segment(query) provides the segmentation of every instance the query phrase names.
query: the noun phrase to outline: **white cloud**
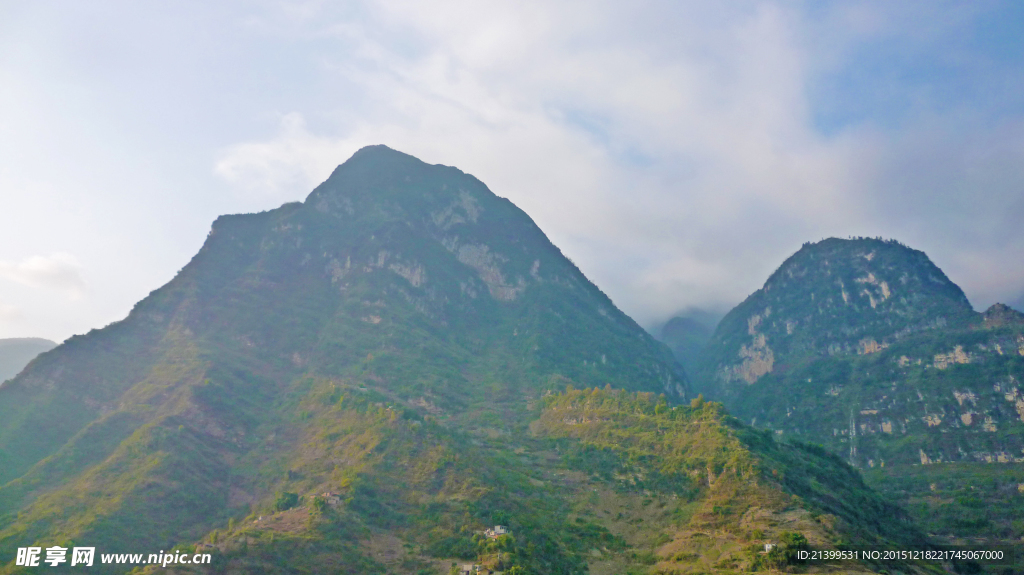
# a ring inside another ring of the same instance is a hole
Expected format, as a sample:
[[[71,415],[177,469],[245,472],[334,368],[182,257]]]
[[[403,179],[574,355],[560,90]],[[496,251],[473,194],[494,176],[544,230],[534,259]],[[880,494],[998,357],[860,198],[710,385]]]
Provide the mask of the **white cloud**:
[[[234,145],[223,151],[215,165],[214,172],[241,192],[279,201],[290,200],[300,191],[308,192],[326,176],[339,162],[338,158],[350,156],[355,149],[331,139],[313,135],[306,128],[305,121],[301,114],[294,112],[282,116],[280,133],[274,140],[263,142],[251,142]]]
[[[41,287],[61,291],[75,298],[82,296],[86,288],[86,284],[82,276],[82,267],[74,256],[66,253],[56,253],[46,256],[37,255],[28,257],[18,262],[0,261],[0,277],[25,285],[33,287]]]
[[[714,305],[743,297],[753,284],[736,282],[737,273],[755,263],[766,274],[762,259],[781,256],[777,241],[797,247],[809,231],[807,222],[858,216],[846,195],[844,150],[821,140],[808,126],[802,85],[804,58],[795,39],[796,15],[767,2],[734,10],[724,28],[708,31],[706,21],[720,15],[694,6],[673,15],[673,26],[666,27],[656,14],[643,15],[609,2],[585,9],[552,3],[501,3],[478,7],[459,2],[420,3],[395,1],[379,3],[376,22],[328,28],[360,57],[326,55],[332,70],[360,86],[374,106],[341,113],[345,130],[336,138],[312,136],[297,112],[287,115],[276,138],[233,145],[217,164],[217,173],[238,187],[268,193],[307,191],[357,148],[380,142],[428,161],[454,165],[475,175],[525,209],[619,303],[642,320],[669,313],[686,303]],[[773,244],[756,237],[791,229]],[[396,50],[398,33],[417,49]]]
[[[1004,269],[986,279],[973,274],[1000,261],[1018,261],[1024,237],[1018,226],[1000,225],[1000,238],[984,230],[1005,218],[1023,164],[1015,131],[957,117],[952,112],[916,113],[895,129],[856,124],[826,135],[816,128],[810,86],[825,72],[844,66],[859,44],[880,36],[892,38],[891,21],[913,22],[916,48],[956,31],[949,18],[920,21],[921,9],[892,9],[881,3],[842,4],[816,21],[792,4],[772,2],[668,3],[642,8],[614,3],[493,2],[482,5],[455,1],[421,2],[386,0],[340,15],[308,2],[287,20],[288,33],[337,45],[315,54],[325,73],[342,79],[351,91],[341,103],[317,109],[316,128],[306,129],[311,113],[286,114],[279,135],[233,145],[218,159],[216,173],[239,189],[284,200],[301,197],[360,146],[382,143],[430,162],[454,165],[473,174],[519,205],[625,310],[645,324],[690,305],[717,307],[734,304],[761,285],[772,270],[805,241],[831,236],[861,235],[895,237],[931,254],[980,306],[1024,287],[1024,269]]]
[[[17,306],[32,322],[4,324],[7,336],[42,335],[58,340],[123,316],[137,300],[174,275],[199,248],[210,221],[221,213],[260,210],[301,198],[360,146],[379,143],[472,173],[528,212],[558,245],[623,309],[645,324],[688,306],[730,306],[761,285],[769,273],[804,241],[849,234],[894,237],[928,253],[979,307],[1024,293],[1022,203],[1024,79],[1012,3],[904,0],[648,2],[385,0],[183,3],[120,3],[116,10],[41,0],[0,18],[0,84],[19,87],[0,94],[0,243],[9,254],[47,254],[71,246],[89,269],[88,307],[39,287],[43,279],[12,255],[0,274],[0,299]],[[67,294],[83,288],[73,269],[69,281],[54,280]]]
[[[23,318],[23,314],[19,308],[13,305],[0,303],[0,321],[4,321],[7,322],[21,319]]]

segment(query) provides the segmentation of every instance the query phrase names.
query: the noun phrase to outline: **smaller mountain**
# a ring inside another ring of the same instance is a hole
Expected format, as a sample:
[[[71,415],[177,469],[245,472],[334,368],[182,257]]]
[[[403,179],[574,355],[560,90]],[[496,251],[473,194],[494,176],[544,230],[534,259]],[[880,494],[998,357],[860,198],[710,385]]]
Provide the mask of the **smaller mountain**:
[[[57,344],[52,341],[41,338],[9,338],[0,340],[0,383],[15,376],[37,356],[42,353],[54,348]]]
[[[763,287],[726,315],[706,347],[694,379],[697,390],[712,398],[721,398],[730,412],[745,422],[786,437],[821,445],[863,470],[870,484],[900,500],[929,531],[953,543],[968,536],[1018,541],[1024,534],[1019,486],[1024,479],[1024,314],[1000,303],[979,314],[973,310],[962,291],[924,253],[889,239],[831,239],[806,245],[784,262]]]
[[[923,252],[908,247],[896,241],[865,238],[849,239],[830,238],[817,243],[806,243],[771,275],[763,286],[725,316],[719,325],[698,370],[700,378],[718,395],[731,396],[768,374],[787,369],[815,358],[853,356],[877,352],[916,333],[943,328],[965,328],[979,319],[962,291]]]
[[[1021,389],[1024,373],[1024,314],[998,303],[983,313],[975,313],[961,290],[922,252],[891,240],[835,238],[804,246],[780,266],[763,287],[726,315],[708,344],[700,362],[695,384],[706,396],[723,399],[728,409],[745,421],[843,452],[854,466],[863,467],[930,464],[940,462],[1024,462],[1024,401]]]

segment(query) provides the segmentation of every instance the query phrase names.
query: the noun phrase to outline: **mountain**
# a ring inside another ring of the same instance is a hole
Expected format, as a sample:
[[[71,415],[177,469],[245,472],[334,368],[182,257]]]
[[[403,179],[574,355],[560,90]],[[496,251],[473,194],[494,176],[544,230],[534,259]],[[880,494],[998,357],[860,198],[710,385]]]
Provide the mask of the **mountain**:
[[[706,348],[693,385],[705,395],[722,399],[736,417],[782,436],[823,445],[867,472],[868,479],[887,489],[902,481],[899,499],[916,510],[932,531],[948,535],[994,535],[1014,539],[1024,534],[1024,527],[1013,522],[1024,507],[1017,504],[1017,484],[1024,481],[1024,402],[1020,381],[1024,380],[1024,315],[999,303],[983,314],[973,311],[961,289],[948,279],[923,253],[893,241],[870,239],[830,239],[804,246],[773,273],[763,287],[725,316]],[[924,500],[935,501],[944,484],[948,501],[975,501],[972,505],[939,509]],[[973,484],[953,481],[953,476],[984,481],[987,495],[961,493]],[[919,468],[934,465],[926,482]],[[998,503],[999,513],[986,510],[987,505]]]
[[[403,413],[420,414],[462,429],[506,433],[544,391],[573,382],[686,396],[686,380],[669,351],[624,314],[557,249],[527,215],[474,178],[454,168],[430,165],[380,145],[361,149],[305,199],[265,213],[218,217],[202,249],[173,280],[138,303],[125,320],[64,342],[0,388],[0,515],[7,515],[0,541],[2,549],[46,535],[124,543],[128,534],[140,545],[158,549],[184,536],[197,537],[266,494],[284,470],[265,471],[275,479],[239,472],[241,464],[270,470],[301,444],[291,419],[308,394],[329,384],[328,397],[354,393]]]
[[[9,338],[0,340],[0,383],[17,375],[33,358],[55,347],[57,343],[41,338]]]
[[[0,557],[14,558],[20,546],[96,546],[98,557],[122,553],[94,569],[103,573],[292,573],[296,572],[449,573],[468,561],[510,574],[734,572],[791,565],[802,548],[854,543],[929,546],[905,514],[865,485],[851,467],[818,447],[781,443],[727,415],[719,404],[693,399],[672,353],[624,314],[565,257],[523,212],[456,168],[430,165],[381,145],[358,151],[305,199],[265,213],[218,217],[201,251],[168,283],[138,303],[125,320],[64,342],[0,387]],[[211,566],[147,565],[149,553],[211,553]],[[870,572],[871,564],[820,566],[822,572]],[[32,572],[7,560],[0,573]],[[935,567],[910,565],[912,572],[935,572]],[[497,524],[510,533],[484,535]],[[779,544],[772,553],[760,553],[765,543]]]
[[[235,392],[254,402],[252,376],[287,380],[303,372],[343,377],[386,394],[405,393],[443,416],[462,411],[481,397],[516,398],[543,390],[548,379],[557,375],[577,381],[685,395],[685,383],[664,348],[644,332],[571,264],[520,209],[489,191],[481,182],[453,168],[432,166],[384,147],[365,148],[343,165],[303,203],[289,204],[267,213],[218,217],[204,246],[175,279],[140,302],[125,320],[83,336],[74,337],[3,388],[0,415],[16,408],[19,415],[0,418],[1,482],[19,476],[96,420],[121,409],[126,397],[149,406],[180,393],[183,400],[203,403],[196,395],[220,398]],[[79,402],[73,412],[56,417],[69,394]],[[195,418],[207,413],[197,405]]]

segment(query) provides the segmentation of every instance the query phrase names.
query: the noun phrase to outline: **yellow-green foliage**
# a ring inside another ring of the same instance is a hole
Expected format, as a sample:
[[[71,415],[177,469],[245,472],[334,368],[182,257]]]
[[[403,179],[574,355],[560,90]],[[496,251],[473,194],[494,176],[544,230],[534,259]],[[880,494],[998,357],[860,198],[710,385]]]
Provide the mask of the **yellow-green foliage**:
[[[0,549],[7,551],[30,542],[43,547],[77,540],[108,552],[125,552],[139,549],[160,548],[170,532],[182,529],[183,524],[196,525],[195,534],[203,533],[220,515],[209,511],[225,505],[219,490],[224,474],[215,454],[175,418],[163,418],[141,427],[119,446],[110,457],[62,487],[42,496],[0,532]]]
[[[280,454],[263,468],[277,471],[261,487],[262,496],[256,512],[218,543],[230,564],[252,573],[286,564],[295,569],[320,568],[322,557],[329,555],[339,568],[362,572],[374,572],[359,547],[383,531],[419,547],[419,561],[434,558],[487,561],[511,570],[517,566],[531,573],[583,573],[586,552],[595,547],[613,547],[622,544],[604,529],[587,522],[568,522],[569,505],[561,495],[533,483],[511,450],[486,448],[465,435],[407,411],[396,404],[338,380],[319,378],[305,381],[306,397],[293,405],[297,422],[289,442],[297,448]],[[510,526],[515,534],[494,542],[482,536],[482,530],[495,524]],[[274,532],[300,538],[288,549],[267,538]],[[275,503],[291,492],[301,496],[297,507],[285,510]],[[340,504],[331,505],[320,495],[326,490],[340,495]]]
[[[754,430],[725,413],[720,404],[696,399],[688,406],[670,407],[665,400],[650,393],[634,393],[605,389],[571,389],[545,398],[545,408],[538,425],[541,431],[551,436],[577,439],[587,451],[585,463],[598,467],[602,454],[610,455],[617,479],[628,473],[642,480],[630,482],[645,489],[668,491],[699,501],[698,511],[689,519],[689,526],[737,526],[736,520],[759,509],[778,514],[789,508],[802,508],[817,516],[827,516],[822,525],[838,523],[846,542],[899,541],[921,543],[924,537],[911,523],[905,512],[883,500],[866,486],[856,470],[818,446],[776,442],[768,432]]]
[[[731,430],[723,424],[724,413],[720,404],[695,401],[691,407],[669,407],[664,397],[657,397],[652,393],[632,393],[607,389],[574,390],[570,388],[565,393],[547,397],[541,423],[544,429],[553,436],[574,437],[594,446],[624,451],[629,461],[650,461],[659,472],[666,475],[683,474],[698,476],[709,473],[714,479],[724,473],[741,478],[753,478],[755,460]]]
[[[663,474],[682,474],[714,483],[722,475],[746,479],[754,479],[757,460],[737,435],[734,420],[723,411],[722,404],[695,399],[689,407],[679,406],[669,407],[665,399],[646,392],[633,393],[608,388],[577,390],[570,387],[563,393],[546,397],[544,410],[540,419],[540,428],[553,437],[571,437],[581,440],[584,444],[622,453],[625,462],[642,464]]]
[[[298,471],[303,478],[292,486],[299,490],[349,490],[359,477],[386,473],[388,488],[396,497],[409,503],[425,502],[435,495],[466,495],[475,489],[464,475],[452,472],[466,457],[455,436],[430,420],[424,421],[416,414],[397,405],[382,401],[375,401],[364,393],[335,381],[321,379],[314,382],[306,399],[296,408],[303,416],[302,438],[295,443],[300,446],[287,461],[287,467]]]

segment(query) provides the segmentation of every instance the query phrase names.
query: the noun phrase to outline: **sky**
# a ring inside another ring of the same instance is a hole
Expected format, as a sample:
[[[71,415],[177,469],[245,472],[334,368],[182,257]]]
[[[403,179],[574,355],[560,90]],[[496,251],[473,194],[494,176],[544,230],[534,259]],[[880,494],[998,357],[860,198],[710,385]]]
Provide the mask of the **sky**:
[[[381,143],[426,161],[459,167],[524,209],[581,270],[641,325],[654,326],[688,307],[723,312],[744,299],[806,241],[852,236],[893,238],[927,253],[981,310],[998,301],[1024,303],[1024,2],[844,1],[495,2],[398,0],[201,2],[0,0],[0,337],[44,337],[59,341],[124,318],[135,303],[168,281],[196,254],[218,214],[264,211],[304,197],[358,148]]]

